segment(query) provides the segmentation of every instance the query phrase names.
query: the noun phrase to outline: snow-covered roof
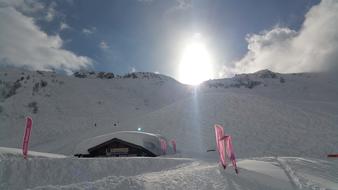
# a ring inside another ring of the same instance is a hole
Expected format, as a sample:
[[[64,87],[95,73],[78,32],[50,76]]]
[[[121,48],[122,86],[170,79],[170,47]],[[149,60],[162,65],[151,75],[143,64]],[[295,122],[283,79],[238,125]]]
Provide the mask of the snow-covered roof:
[[[94,137],[83,141],[77,146],[75,150],[75,154],[89,154],[88,149],[89,149],[96,146],[115,138],[137,145],[142,146],[156,155],[161,155],[162,153],[160,142],[160,138],[166,140],[164,137],[158,134],[154,134],[150,133],[135,131],[118,131],[120,132],[116,132],[99,136]]]

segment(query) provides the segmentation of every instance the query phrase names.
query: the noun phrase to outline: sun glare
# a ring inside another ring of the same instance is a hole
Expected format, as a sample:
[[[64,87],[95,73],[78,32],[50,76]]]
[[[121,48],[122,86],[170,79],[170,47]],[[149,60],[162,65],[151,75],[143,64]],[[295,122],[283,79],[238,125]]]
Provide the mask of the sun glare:
[[[180,62],[179,69],[179,78],[180,82],[185,83],[183,84],[197,85],[204,81],[209,79],[213,77],[212,61],[209,52],[208,52],[206,47],[202,41],[198,38],[194,38],[194,40],[188,43],[185,48],[183,52],[183,55]]]

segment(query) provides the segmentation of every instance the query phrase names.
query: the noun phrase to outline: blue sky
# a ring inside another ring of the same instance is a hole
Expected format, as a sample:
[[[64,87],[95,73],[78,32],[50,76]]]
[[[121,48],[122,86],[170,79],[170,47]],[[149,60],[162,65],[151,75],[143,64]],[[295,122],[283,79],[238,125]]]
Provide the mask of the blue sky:
[[[185,38],[190,38],[195,33],[200,33],[207,38],[214,51],[219,62],[225,62],[240,58],[246,52],[247,46],[245,36],[249,33],[256,33],[265,29],[269,29],[276,25],[283,25],[293,28],[298,28],[303,21],[305,12],[314,4],[319,2],[306,0],[273,1],[269,0],[253,1],[234,0],[230,1],[208,1],[204,0],[188,2],[190,7],[178,8],[178,3],[174,1],[162,0],[157,0],[141,2],[133,0],[112,1],[101,0],[97,1],[75,1],[71,4],[60,5],[60,9],[66,16],[64,21],[74,30],[66,30],[60,34],[63,40],[72,40],[65,44],[65,48],[81,55],[87,56],[95,60],[94,69],[115,72],[127,72],[134,68],[139,71],[157,71],[165,74],[174,75],[175,62],[177,55],[176,49]],[[100,42],[105,42],[109,48],[103,51],[99,46]],[[92,34],[80,33],[84,28],[92,30]],[[50,26],[45,28],[53,27],[53,22]]]
[[[177,67],[182,51],[185,42],[193,37],[196,33],[200,34],[214,59],[215,77],[225,68],[234,68],[238,61],[243,60],[248,54],[248,44],[254,35],[265,37],[276,29],[288,28],[288,31],[278,30],[277,34],[284,33],[291,34],[300,32],[308,12],[316,5],[320,4],[319,0],[190,0],[97,0],[93,1],[81,0],[54,1],[50,0],[41,1],[22,0],[0,0],[0,8],[4,16],[11,15],[10,21],[0,20],[1,25],[10,24],[19,20],[31,19],[32,23],[26,25],[29,29],[33,27],[39,33],[41,39],[45,33],[48,37],[48,43],[56,43],[45,48],[52,47],[63,51],[58,52],[74,62],[79,62],[83,67],[69,66],[56,58],[57,66],[50,65],[46,66],[41,65],[32,67],[27,63],[19,64],[20,60],[11,59],[4,47],[0,50],[0,63],[5,64],[23,65],[29,68],[44,69],[53,68],[75,70],[81,68],[118,73],[125,73],[133,71],[144,71],[157,72],[175,77],[177,76]],[[21,25],[13,26],[13,30],[25,30]],[[31,60],[45,60],[42,56]],[[335,2],[328,0],[329,4]]]

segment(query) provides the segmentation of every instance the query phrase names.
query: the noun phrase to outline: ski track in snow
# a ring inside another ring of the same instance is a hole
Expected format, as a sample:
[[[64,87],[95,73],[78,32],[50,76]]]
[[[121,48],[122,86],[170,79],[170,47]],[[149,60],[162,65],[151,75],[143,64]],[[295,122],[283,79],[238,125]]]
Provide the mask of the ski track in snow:
[[[294,187],[297,187],[298,189],[302,189],[303,187],[299,179],[296,175],[294,171],[291,168],[286,162],[286,161],[282,159],[277,157],[276,159],[278,163],[279,163],[281,167],[284,171],[290,180],[290,181]]]
[[[338,189],[338,182],[334,186],[327,188],[323,184],[297,177],[295,172],[287,162],[298,162],[302,160],[301,158],[257,158],[254,160],[242,160],[244,161],[260,164],[268,166],[276,162],[280,168],[281,172],[285,172],[290,181],[284,181],[282,176],[273,177],[269,176],[269,173],[254,172],[250,169],[248,170],[244,167],[241,168],[239,176],[238,174],[237,176],[231,167],[224,171],[218,164],[199,161],[192,161],[192,162],[179,165],[175,168],[156,172],[149,172],[132,176],[108,176],[97,180],[63,185],[49,185],[32,188],[32,190],[53,189],[60,189],[65,190],[76,189],[80,190],[99,189],[177,189],[229,189],[236,190],[251,189],[255,190],[262,189],[276,189],[285,190],[289,189],[298,190],[321,190]],[[304,164],[312,160],[303,160]],[[320,167],[317,161],[317,167]],[[265,160],[263,162],[259,160]],[[239,162],[240,165],[242,161]]]
[[[24,160],[18,151],[15,155],[15,150],[5,149],[1,149],[0,155],[10,151],[13,155],[0,157],[0,189],[20,189],[43,190],[62,190],[119,189],[123,190],[128,189],[222,189],[228,189],[243,190],[247,189],[258,190],[264,189],[279,190],[333,190],[338,189],[338,179],[335,178],[338,174],[338,162],[334,161],[326,161],[315,159],[311,159],[288,157],[274,157],[256,158],[239,160],[238,164],[240,172],[238,176],[230,165],[225,171],[217,162],[205,161],[194,159],[162,157],[152,158],[102,158],[82,159],[67,157],[62,157],[58,155],[53,159],[49,153],[44,158],[44,153],[35,153],[30,155],[29,160]],[[38,154],[40,157],[34,157],[34,154]]]
[[[331,162],[319,160],[315,160],[300,158],[277,158],[278,162],[280,163],[282,168],[286,171],[291,178],[293,182],[297,185],[298,189],[325,190],[338,189],[338,177],[337,179],[338,174],[337,161]]]

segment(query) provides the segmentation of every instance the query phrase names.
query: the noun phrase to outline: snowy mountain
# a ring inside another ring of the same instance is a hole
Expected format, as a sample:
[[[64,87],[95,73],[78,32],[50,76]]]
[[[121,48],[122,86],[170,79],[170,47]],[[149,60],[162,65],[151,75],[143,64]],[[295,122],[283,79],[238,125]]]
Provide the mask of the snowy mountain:
[[[336,83],[337,77],[320,73],[286,74],[273,73],[269,71],[261,71],[256,73],[239,75],[229,79],[220,79],[206,82],[199,87],[192,96],[135,119],[129,123],[137,123],[147,130],[165,134],[169,134],[178,138],[178,143],[185,151],[204,152],[208,149],[214,148],[213,124],[218,123],[224,125],[226,133],[233,135],[236,152],[241,157],[285,155],[283,156],[301,156],[321,158],[325,157],[328,153],[336,151],[338,142],[338,132],[337,128],[338,120],[338,89]],[[258,84],[252,87],[247,86],[247,84]],[[163,128],[157,128],[160,124]],[[182,126],[173,130],[177,126]]]
[[[323,73],[281,74],[265,70],[250,74],[237,75],[232,78],[207,81],[196,88],[184,85],[167,76],[151,73],[133,73],[123,76],[119,76],[109,73],[81,72],[71,76],[59,75],[51,72],[31,71],[15,69],[2,69],[0,73],[1,87],[0,117],[2,122],[0,137],[0,145],[10,147],[20,147],[21,143],[25,116],[32,115],[34,122],[33,132],[30,147],[34,150],[72,155],[76,145],[85,139],[99,135],[124,130],[134,130],[141,126],[146,132],[162,134],[169,138],[177,138],[178,150],[192,155],[199,154],[204,155],[206,150],[214,147],[214,141],[213,124],[218,123],[224,126],[226,133],[233,135],[235,149],[239,157],[266,156],[282,155],[287,156],[303,156],[319,158],[337,150],[338,138],[338,89],[336,77]]]
[[[33,72],[14,69],[6,69],[0,71],[1,89],[1,110],[0,117],[3,122],[0,135],[0,144],[6,146],[19,147],[21,143],[22,128],[24,123],[24,117],[28,115],[32,115],[34,122],[34,130],[30,147],[34,147],[38,150],[71,154],[75,145],[84,138],[99,134],[103,134],[101,130],[115,131],[118,126],[124,126],[124,122],[136,117],[153,111],[177,101],[189,94],[189,89],[170,78],[161,75],[151,74],[135,73],[143,78],[116,78],[112,79],[90,78],[80,78],[69,76],[64,76],[49,72]],[[55,142],[55,146],[51,146]]]
[[[236,189],[338,189],[337,172],[337,163],[333,160],[326,160],[327,154],[338,152],[338,95],[337,76],[325,73],[280,74],[265,70],[250,74],[241,74],[230,78],[207,81],[196,87],[184,85],[167,76],[151,73],[132,73],[121,76],[112,73],[78,72],[71,76],[60,75],[52,72],[30,71],[11,68],[0,68],[0,147],[20,148],[24,129],[25,116],[30,115],[33,119],[33,129],[31,138],[30,149],[54,154],[30,152],[30,160],[22,160],[19,149],[0,148],[0,189],[154,189]],[[135,158],[77,159],[72,157],[76,146],[86,139],[119,131],[135,130],[139,127],[150,133],[161,134],[170,139],[176,139],[179,152],[175,157],[143,158]],[[234,148],[239,161],[240,175],[236,176],[233,171],[220,169],[217,163],[217,153],[205,151],[215,148],[215,143],[213,126],[216,123],[223,125],[226,133],[232,135]],[[32,176],[25,180],[26,175]]]

